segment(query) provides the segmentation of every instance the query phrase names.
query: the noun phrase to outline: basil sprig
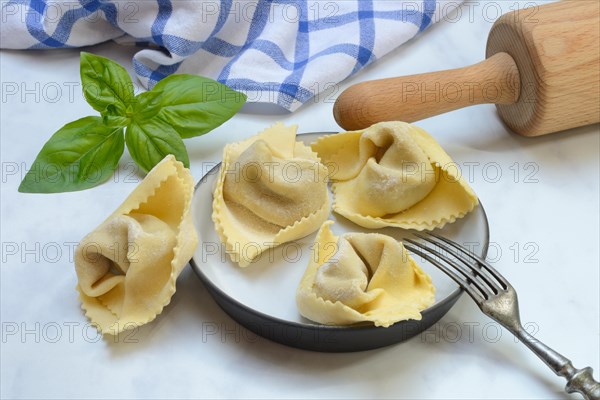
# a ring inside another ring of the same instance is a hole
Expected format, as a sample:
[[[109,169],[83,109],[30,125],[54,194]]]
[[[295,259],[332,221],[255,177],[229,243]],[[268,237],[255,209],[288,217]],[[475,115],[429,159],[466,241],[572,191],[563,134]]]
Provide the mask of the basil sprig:
[[[126,70],[118,64],[106,58],[83,52],[81,56],[80,72],[85,100],[102,116],[89,116],[67,124],[57,131],[43,147],[19,187],[19,192],[40,193],[52,193],[82,190],[96,186],[110,178],[117,166],[126,145],[132,158],[144,172],[148,172],[168,154],[172,154],[188,168],[189,160],[183,139],[202,135],[217,127],[235,115],[247,100],[245,95],[211,79],[185,74],[172,75],[161,80],[152,90],[134,95],[133,84]]]

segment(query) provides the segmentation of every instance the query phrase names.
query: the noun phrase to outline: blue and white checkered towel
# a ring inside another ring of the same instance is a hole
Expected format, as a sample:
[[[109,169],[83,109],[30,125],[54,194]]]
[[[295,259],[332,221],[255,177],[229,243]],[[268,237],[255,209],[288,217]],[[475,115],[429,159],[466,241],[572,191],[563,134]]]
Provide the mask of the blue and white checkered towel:
[[[175,72],[197,74],[215,79],[247,94],[249,102],[271,102],[292,111],[320,92],[348,77],[413,37],[457,7],[460,1],[376,1],[354,0],[335,1],[199,0],[61,0],[2,0],[1,48],[37,49],[75,47],[94,44],[113,39],[146,47],[135,55],[133,61],[136,74],[144,87],[152,87],[157,81]]]

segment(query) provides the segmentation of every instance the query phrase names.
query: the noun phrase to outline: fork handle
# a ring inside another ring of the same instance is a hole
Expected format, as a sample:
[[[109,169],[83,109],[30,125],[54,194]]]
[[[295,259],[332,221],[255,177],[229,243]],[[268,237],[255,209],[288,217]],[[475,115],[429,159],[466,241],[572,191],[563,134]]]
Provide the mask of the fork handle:
[[[517,337],[559,376],[563,376],[568,380],[565,389],[567,393],[579,393],[587,400],[600,400],[600,383],[594,380],[593,375],[593,371],[591,367],[580,369],[575,368],[570,360],[541,342],[527,332],[523,327],[518,327],[521,329],[512,330],[513,334]]]

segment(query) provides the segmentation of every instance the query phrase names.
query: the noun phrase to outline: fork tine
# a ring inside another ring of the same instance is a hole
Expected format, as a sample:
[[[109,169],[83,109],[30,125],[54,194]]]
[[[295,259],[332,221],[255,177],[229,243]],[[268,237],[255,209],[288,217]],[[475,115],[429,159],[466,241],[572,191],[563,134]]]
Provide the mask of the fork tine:
[[[461,286],[467,285],[477,290],[485,301],[495,294],[485,285],[487,284],[481,282],[477,279],[480,274],[467,265],[467,269],[457,262],[459,259],[451,259],[442,253],[440,250],[444,250],[443,247],[434,248],[423,243],[417,242],[410,239],[404,239],[404,241],[418,247],[420,251],[426,251],[430,256],[434,256],[438,263],[442,261],[450,268],[455,272],[459,273],[458,277],[462,281]],[[427,261],[432,262],[430,259],[425,258]],[[435,263],[435,265],[439,268],[439,264]],[[422,254],[416,253],[418,254],[422,256]]]
[[[458,275],[450,268],[444,264],[440,262],[433,257],[426,253],[422,251],[417,247],[406,244],[406,242],[415,243],[409,239],[404,239],[403,243],[405,248],[413,253],[418,255],[431,263],[443,271],[461,287],[472,297],[475,302],[479,304],[485,300],[485,297],[477,290],[473,287],[463,278]]]
[[[479,265],[487,270],[487,272],[499,282],[504,290],[507,290],[511,286],[505,278],[485,260],[469,251],[458,244],[446,238],[436,234],[431,233],[427,233],[427,235],[434,237],[437,239],[442,241],[451,246],[463,254],[478,262]],[[424,239],[424,237],[418,234],[416,235]]]
[[[478,264],[478,268],[474,268],[471,260],[467,260],[449,249],[446,245],[430,238],[422,235],[416,234],[416,236],[429,243],[435,246],[442,251],[445,251],[453,256],[456,260],[461,262],[467,269],[467,271],[473,274],[481,279],[486,286],[486,288],[490,288],[494,295],[495,294],[499,294],[497,293],[504,288],[498,287],[498,284],[496,282],[492,282],[491,278],[483,271]],[[487,293],[491,295],[492,293]]]

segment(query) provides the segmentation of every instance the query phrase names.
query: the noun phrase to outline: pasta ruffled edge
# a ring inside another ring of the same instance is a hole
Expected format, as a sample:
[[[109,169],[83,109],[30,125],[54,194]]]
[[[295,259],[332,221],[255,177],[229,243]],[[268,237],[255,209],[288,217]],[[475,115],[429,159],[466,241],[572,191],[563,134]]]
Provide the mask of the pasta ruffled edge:
[[[375,310],[361,313],[339,301],[333,302],[318,296],[313,290],[313,285],[318,269],[333,256],[335,252],[328,253],[324,245],[335,243],[336,247],[340,237],[334,235],[329,227],[335,223],[329,219],[321,227],[315,239],[309,264],[298,286],[296,294],[296,304],[301,315],[312,321],[331,321],[323,325],[349,325],[364,322],[370,322],[379,327],[387,327],[404,320],[421,320],[423,310],[435,303],[435,287],[430,276],[415,262],[401,243],[399,243],[405,256],[409,261],[413,271],[418,277],[426,282],[432,291],[432,297],[422,301],[419,305],[421,311],[409,311],[399,314],[391,315]]]
[[[177,245],[173,248],[173,258],[170,263],[171,269],[168,289],[163,304],[148,311],[147,316],[136,321],[121,321],[117,315],[106,307],[98,297],[90,297],[84,294],[78,284],[76,288],[81,302],[81,308],[84,312],[86,317],[91,321],[102,334],[111,334],[116,335],[126,330],[134,329],[155,319],[171,301],[172,297],[176,291],[176,279],[192,257],[198,243],[198,238],[191,215],[191,203],[194,191],[194,181],[189,171],[172,155],[168,155],[151,170],[144,179],[123,202],[103,223],[118,215],[126,215],[139,208],[156,194],[163,184],[170,178],[175,176],[182,184],[186,188],[183,206],[184,212],[180,218],[175,237]],[[93,322],[100,320],[106,320],[106,309],[114,316],[115,320],[112,324],[105,326]],[[111,328],[116,323],[116,328]]]
[[[448,223],[452,223],[468,214],[478,205],[478,197],[464,179],[458,172],[458,168],[456,164],[434,138],[421,128],[411,124],[406,124],[410,126],[409,133],[425,153],[432,164],[439,172],[439,179],[433,191],[423,200],[408,209],[394,215],[383,217],[375,217],[356,213],[341,206],[337,190],[339,183],[335,182],[335,173],[333,177],[332,191],[334,196],[333,205],[333,210],[353,222],[363,227],[371,229],[378,229],[386,227],[394,227],[421,231],[442,228]],[[461,188],[465,197],[463,206],[451,214],[431,219],[417,218],[404,218],[410,210],[423,204],[434,191],[439,188],[440,183],[445,184],[458,184]],[[311,148],[319,154],[325,151],[337,150],[329,154],[328,158],[335,161],[342,152],[349,151],[348,146],[358,153],[359,145],[358,140],[365,130],[359,131],[350,131],[322,137],[312,144]],[[451,166],[456,166],[456,171],[452,170]]]
[[[253,246],[249,254],[243,254],[236,250],[236,244],[241,247],[241,243],[232,241],[226,231],[226,222],[222,216],[226,207],[223,192],[225,173],[231,163],[231,154],[240,154],[256,141],[262,139],[272,131],[281,128],[297,130],[296,124],[288,127],[281,123],[276,123],[253,136],[243,141],[226,145],[223,152],[223,159],[219,172],[219,177],[216,182],[213,197],[213,210],[212,217],[219,239],[226,247],[226,251],[232,260],[242,268],[248,267],[263,253],[282,244],[304,237],[317,230],[322,223],[326,220],[330,211],[331,201],[327,193],[326,201],[319,209],[297,221],[293,224],[281,229],[270,238],[265,240],[261,243],[254,243],[257,247]],[[294,132],[294,147],[292,156],[306,158],[317,163],[321,162],[316,152],[302,142],[296,141]]]

